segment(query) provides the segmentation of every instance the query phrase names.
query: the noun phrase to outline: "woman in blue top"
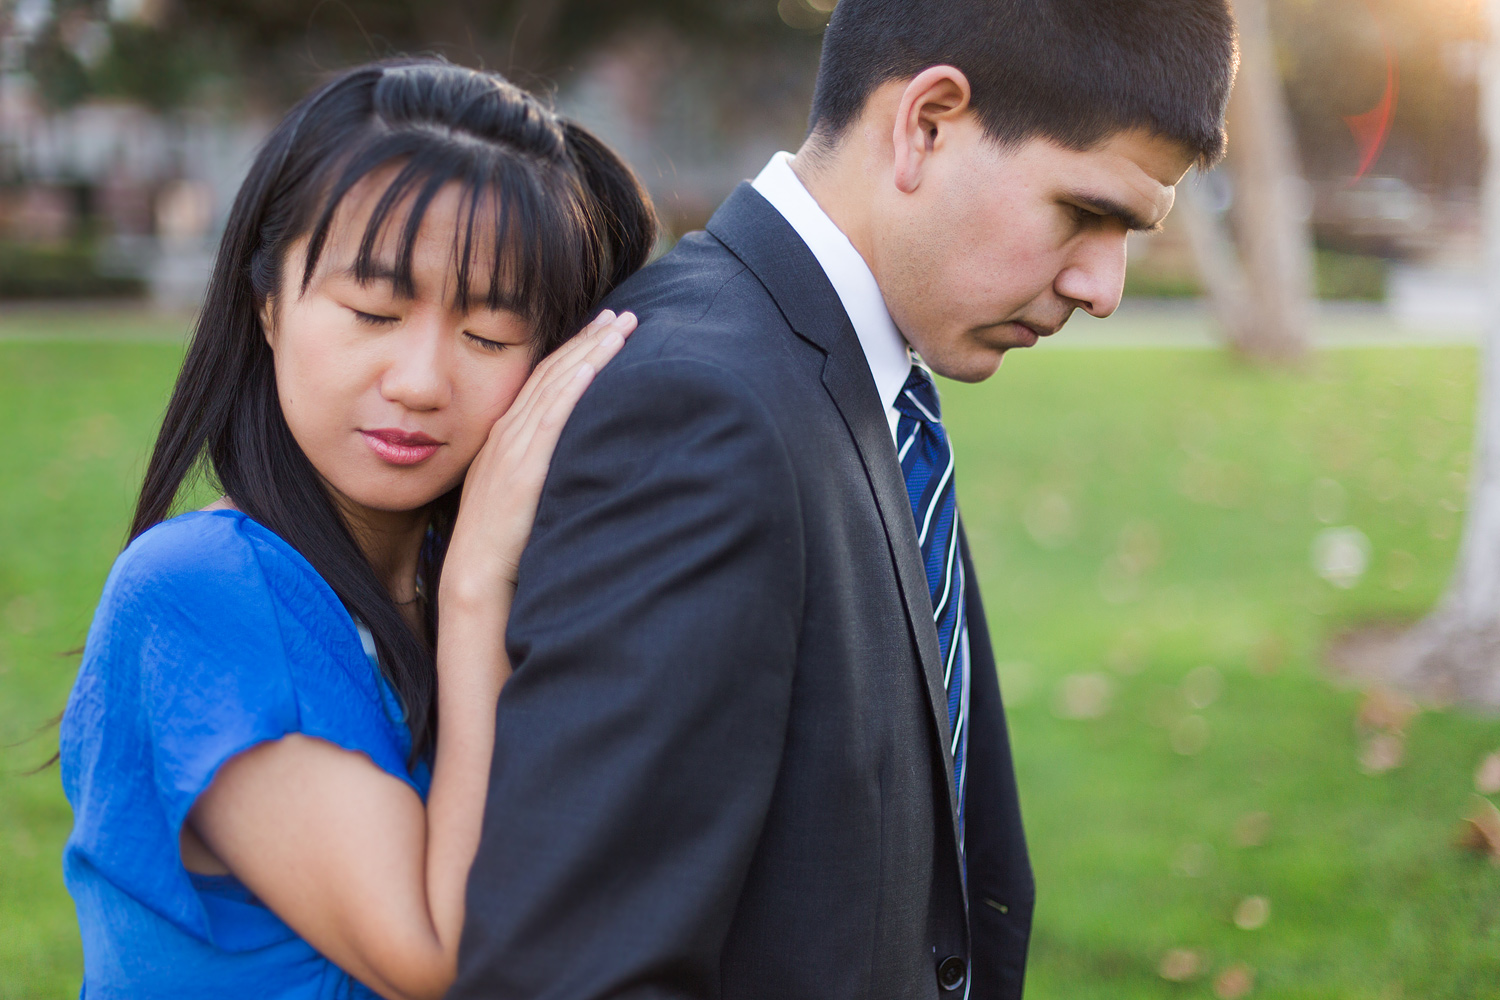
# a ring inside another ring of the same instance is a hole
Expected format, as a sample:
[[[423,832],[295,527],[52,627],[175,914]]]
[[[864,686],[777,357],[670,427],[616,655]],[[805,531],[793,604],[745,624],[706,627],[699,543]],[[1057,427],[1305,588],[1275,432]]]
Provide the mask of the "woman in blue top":
[[[479,837],[499,690],[509,673],[503,638],[515,573],[553,446],[574,402],[635,324],[605,312],[578,337],[570,337],[602,295],[644,262],[655,236],[655,217],[633,174],[600,143],[498,77],[420,59],[363,67],[340,76],[294,108],[262,148],[233,209],[210,289],[146,475],[129,543],[107,580],[62,728],[63,782],[76,817],[63,862],[84,938],[86,997],[235,998],[440,997],[454,974],[468,868]],[[168,519],[180,491],[200,467],[211,473],[225,497],[208,509]]]

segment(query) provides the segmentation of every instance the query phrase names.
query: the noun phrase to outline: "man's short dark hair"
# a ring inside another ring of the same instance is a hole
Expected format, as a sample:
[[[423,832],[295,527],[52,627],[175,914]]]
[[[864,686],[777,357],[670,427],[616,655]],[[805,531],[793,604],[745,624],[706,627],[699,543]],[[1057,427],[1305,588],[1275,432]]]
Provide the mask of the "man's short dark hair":
[[[872,93],[885,82],[911,78],[933,65],[953,65],[969,77],[973,108],[989,136],[1007,145],[1042,136],[1074,149],[1087,149],[1121,131],[1142,128],[1182,144],[1207,165],[1220,159],[1225,149],[1224,114],[1237,63],[1236,29],[1228,0],[839,0],[826,31],[810,122],[811,133],[825,141],[838,139],[859,116]]]

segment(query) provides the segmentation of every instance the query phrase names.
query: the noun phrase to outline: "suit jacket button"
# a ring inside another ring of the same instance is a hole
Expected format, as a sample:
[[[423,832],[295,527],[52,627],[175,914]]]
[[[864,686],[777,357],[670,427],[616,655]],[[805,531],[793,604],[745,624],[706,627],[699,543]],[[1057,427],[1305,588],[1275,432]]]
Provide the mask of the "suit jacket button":
[[[949,956],[940,963],[937,969],[937,975],[939,983],[943,990],[951,992],[959,990],[964,986],[967,976],[967,967],[964,960],[956,956]]]

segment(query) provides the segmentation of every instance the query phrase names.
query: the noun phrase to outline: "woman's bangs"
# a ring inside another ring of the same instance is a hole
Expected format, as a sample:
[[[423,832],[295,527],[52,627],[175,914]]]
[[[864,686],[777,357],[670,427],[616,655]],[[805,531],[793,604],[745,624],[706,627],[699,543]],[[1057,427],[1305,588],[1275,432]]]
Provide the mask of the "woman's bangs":
[[[592,295],[598,264],[588,252],[588,222],[576,199],[545,190],[537,171],[509,156],[490,156],[459,143],[397,143],[390,140],[410,137],[386,136],[385,141],[345,161],[311,230],[303,286],[309,284],[340,210],[353,191],[383,170],[395,169],[370,211],[351,269],[359,282],[389,281],[398,297],[414,298],[417,291],[414,270],[415,247],[434,202],[451,185],[460,186],[453,228],[452,262],[457,274],[452,305],[463,313],[477,307],[515,312],[539,327],[559,318],[575,321],[578,298]],[[561,187],[567,179],[554,177]]]

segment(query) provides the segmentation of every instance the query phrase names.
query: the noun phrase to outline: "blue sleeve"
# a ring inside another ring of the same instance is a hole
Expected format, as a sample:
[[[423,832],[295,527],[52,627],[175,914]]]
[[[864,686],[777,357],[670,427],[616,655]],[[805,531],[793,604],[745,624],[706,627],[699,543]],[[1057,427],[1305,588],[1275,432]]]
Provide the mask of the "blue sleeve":
[[[383,770],[416,787],[405,763],[410,741],[362,647],[353,620],[321,578],[285,543],[243,515],[196,514],[159,526],[137,540],[120,558],[105,588],[64,724],[64,783],[75,808],[75,830],[68,847],[110,882],[196,936],[211,940],[212,929],[180,858],[177,838],[190,810],[227,760],[259,744],[299,732],[364,754]]]

